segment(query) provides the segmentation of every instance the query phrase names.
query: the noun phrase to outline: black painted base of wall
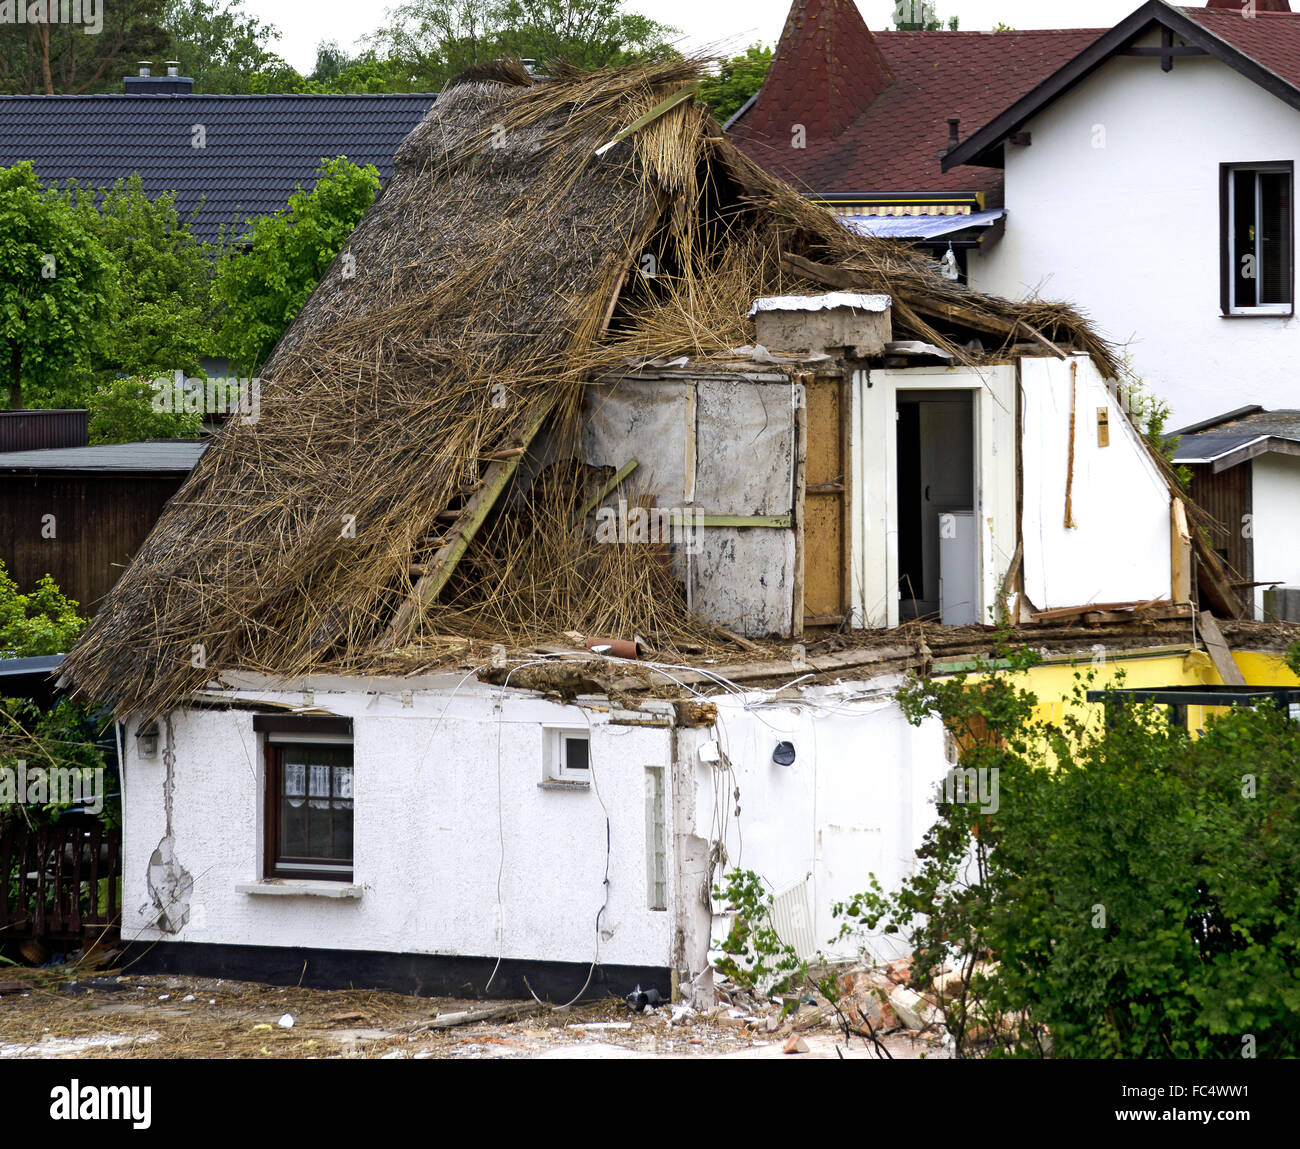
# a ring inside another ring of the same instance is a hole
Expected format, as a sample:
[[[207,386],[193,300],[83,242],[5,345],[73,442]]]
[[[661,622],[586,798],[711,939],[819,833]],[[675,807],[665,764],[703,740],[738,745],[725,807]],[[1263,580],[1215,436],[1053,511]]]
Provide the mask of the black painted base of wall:
[[[271,947],[185,942],[137,942],[128,946],[116,965],[137,974],[176,974],[328,989],[364,988],[427,996],[499,999],[529,999],[529,987],[542,1000],[561,1004],[575,997],[587,979],[590,964],[504,959],[498,969],[496,958],[308,948]],[[670,990],[670,971],[663,967],[603,965],[595,967],[582,1000],[627,995],[637,986],[657,988],[666,999]]]

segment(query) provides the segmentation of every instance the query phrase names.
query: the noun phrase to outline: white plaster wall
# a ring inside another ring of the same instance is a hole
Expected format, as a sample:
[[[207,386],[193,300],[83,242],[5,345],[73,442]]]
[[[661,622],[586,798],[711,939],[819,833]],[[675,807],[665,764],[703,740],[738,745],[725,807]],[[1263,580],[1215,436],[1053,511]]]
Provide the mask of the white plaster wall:
[[[608,906],[601,918],[600,960],[609,964],[669,965],[672,940],[671,912],[648,909],[645,766],[665,767],[666,802],[672,804],[671,729],[612,725],[607,716],[517,695],[507,698],[497,719],[491,690],[475,685],[459,691],[415,691],[407,709],[398,693],[316,692],[315,706],[354,718],[355,883],[364,888],[360,900],[249,895],[235,888],[262,877],[262,754],[249,711],[184,711],[173,714],[176,759],[172,825],[176,860],[194,879],[189,925],[170,936],[150,927],[156,916],[145,882],[149,858],[164,835],[164,756],[142,761],[129,738],[126,770],[124,937],[236,944],[316,947],[588,962],[596,955],[596,915],[605,899],[606,813],[610,821]],[[543,722],[583,726],[591,719],[594,786],[586,791],[541,790]],[[267,692],[259,697],[298,704],[302,695]],[[673,840],[668,829],[668,867],[671,884]]]
[[[1222,318],[1219,303],[1219,164],[1295,160],[1300,141],[1300,114],[1220,62],[1208,57],[1178,57],[1171,72],[1162,73],[1158,59],[1114,58],[1024,126],[1033,134],[1031,147],[1006,147],[1007,226],[1004,237],[986,252],[971,254],[971,286],[1013,299],[1032,294],[1077,303],[1107,335],[1131,351],[1135,368],[1174,409],[1171,429],[1251,403],[1274,408],[1300,405],[1293,358],[1300,349],[1300,328],[1294,318]]]
[[[1089,358],[1076,355],[1077,383],[1072,500],[1073,530],[1064,527],[1070,434],[1071,388],[1070,363],[1048,358],[1022,360],[1023,422],[1023,524],[1025,593],[1038,610],[1090,603],[1141,601],[1171,596],[1171,521],[1169,488]],[[1109,446],[1098,446],[1097,413],[1101,407],[1108,412]]]
[[[859,371],[853,375],[852,494],[852,596],[855,624],[868,627],[897,626],[899,621],[898,587],[897,396],[901,389],[963,389],[975,391],[976,479],[976,518],[979,525],[980,619],[986,622],[1016,548],[1015,425],[1016,370],[1013,364],[979,368],[949,367]]]
[[[725,834],[727,869],[755,870],[775,892],[808,878],[816,941],[826,954],[854,956],[857,944],[832,940],[840,925],[831,914],[832,905],[866,889],[873,873],[891,891],[916,867],[914,852],[934,818],[934,794],[948,768],[942,726],[934,719],[917,728],[909,726],[883,682],[808,690],[800,703],[771,704],[761,693],[718,699],[717,737],[730,763],[730,771],[697,761],[699,752],[683,754],[696,762],[698,832],[715,840]],[[790,767],[774,764],[771,754],[780,740],[793,742],[797,757]],[[876,938],[871,945],[881,956],[897,956],[886,938]],[[716,736],[711,730],[692,731],[697,746]],[[718,919],[714,932],[725,933],[727,920]],[[723,869],[714,876],[720,885]]]
[[[1261,581],[1281,580],[1287,586],[1300,586],[1300,457],[1266,454],[1252,459],[1252,520],[1255,579]],[[1265,588],[1256,588],[1256,617],[1263,618],[1263,593]]]

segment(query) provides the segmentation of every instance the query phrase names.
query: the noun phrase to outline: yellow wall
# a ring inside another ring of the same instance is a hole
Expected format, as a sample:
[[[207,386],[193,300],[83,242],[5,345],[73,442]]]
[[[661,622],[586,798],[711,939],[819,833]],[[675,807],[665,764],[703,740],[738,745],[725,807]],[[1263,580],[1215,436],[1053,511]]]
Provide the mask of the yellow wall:
[[[1073,706],[1073,692],[1078,683],[1075,675],[1096,671],[1095,679],[1084,689],[1103,690],[1112,684],[1125,688],[1157,688],[1175,686],[1222,686],[1222,679],[1206,652],[1187,648],[1149,652],[1125,652],[1123,656],[1099,658],[1097,664],[1086,654],[1076,655],[1071,662],[1049,661],[1019,676],[1025,689],[1031,690],[1038,698],[1037,716],[1044,721],[1059,722]],[[1285,664],[1280,652],[1235,651],[1233,657],[1249,686],[1300,686],[1300,679]],[[1226,708],[1193,706],[1188,708],[1188,727],[1193,731],[1203,728],[1207,715]],[[1076,717],[1090,724],[1101,720],[1101,704],[1084,705]]]

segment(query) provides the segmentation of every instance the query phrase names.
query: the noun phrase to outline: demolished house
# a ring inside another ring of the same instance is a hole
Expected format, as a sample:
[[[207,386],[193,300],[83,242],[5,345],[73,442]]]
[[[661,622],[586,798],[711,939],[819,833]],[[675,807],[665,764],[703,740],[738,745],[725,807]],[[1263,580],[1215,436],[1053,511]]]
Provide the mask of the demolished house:
[[[538,81],[503,64],[453,85],[401,147],[392,178],[263,368],[261,420],[225,424],[65,664],[65,682],[116,709],[124,744],[124,934],[150,967],[262,979],[568,997],[605,988],[707,986],[711,940],[727,919],[710,891],[734,867],[757,870],[777,889],[777,928],[805,954],[832,935],[830,908],[877,876],[887,886],[908,873],[952,749],[938,723],[909,726],[892,698],[901,673],[986,651],[991,620],[1035,622],[1035,644],[1069,655],[1094,643],[1188,645],[1194,597],[1228,615],[1228,573],[1202,543],[1165,467],[1125,418],[1108,349],[1069,307],[986,298],[944,278],[936,263],[887,241],[857,236],[735,151],[691,94],[700,66],[691,61]]]

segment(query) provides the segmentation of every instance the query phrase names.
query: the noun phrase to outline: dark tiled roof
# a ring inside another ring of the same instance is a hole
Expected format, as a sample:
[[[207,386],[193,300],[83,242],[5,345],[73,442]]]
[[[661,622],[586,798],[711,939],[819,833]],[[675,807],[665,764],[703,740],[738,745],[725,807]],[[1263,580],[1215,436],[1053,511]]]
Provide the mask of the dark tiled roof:
[[[1261,438],[1281,439],[1300,442],[1300,410],[1284,409],[1272,411],[1255,410],[1245,414],[1224,416],[1220,421],[1210,421],[1195,425],[1205,429],[1187,433],[1173,432],[1180,439],[1173,462],[1180,463],[1201,462],[1218,459]]]
[[[765,86],[751,110],[734,124],[729,135],[752,159],[809,193],[892,193],[984,191],[995,196],[1002,183],[1002,172],[968,165],[943,174],[938,156],[948,145],[948,117],[959,117],[963,136],[1031,90],[1100,35],[1100,29],[1008,32],[878,32],[873,35],[892,80],[846,130],[829,140],[809,132],[805,150],[791,148],[791,131],[759,133],[757,126],[773,119],[771,110],[762,121],[754,115],[768,98]],[[807,39],[803,51],[814,53],[817,46]]]
[[[0,471],[36,471],[130,473],[149,472],[187,473],[194,468],[207,446],[206,441],[196,440],[160,440],[132,443],[0,453]]]
[[[1236,10],[1211,10],[1193,7],[1181,7],[1183,13],[1206,29],[1291,85],[1300,88],[1300,14],[1258,11],[1253,18],[1244,18],[1239,5]]]
[[[747,131],[758,135],[782,138],[788,144],[791,123],[801,123],[812,140],[826,140],[841,134],[889,83],[889,71],[876,42],[852,0],[795,0],[791,7],[761,94],[748,114]]]
[[[311,188],[320,159],[344,155],[357,164],[374,164],[386,180],[398,145],[426,114],[435,97],[426,93],[389,95],[175,96],[162,95],[0,96],[0,167],[29,159],[43,181],[77,179],[80,184],[104,188],[138,170],[148,194],[176,191],[178,208],[186,215],[204,199],[194,232],[202,239],[215,240],[220,226],[282,209],[297,185]],[[195,125],[203,125],[205,147],[194,147]]]

